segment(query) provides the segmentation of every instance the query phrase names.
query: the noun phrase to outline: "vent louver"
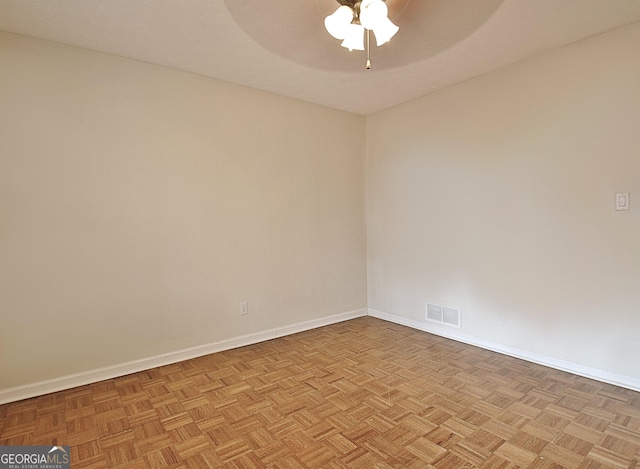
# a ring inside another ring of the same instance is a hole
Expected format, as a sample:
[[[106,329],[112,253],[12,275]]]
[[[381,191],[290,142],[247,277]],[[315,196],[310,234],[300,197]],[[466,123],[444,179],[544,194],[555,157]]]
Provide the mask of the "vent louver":
[[[459,328],[461,327],[461,309],[452,307],[429,303],[426,303],[426,319],[434,322]]]

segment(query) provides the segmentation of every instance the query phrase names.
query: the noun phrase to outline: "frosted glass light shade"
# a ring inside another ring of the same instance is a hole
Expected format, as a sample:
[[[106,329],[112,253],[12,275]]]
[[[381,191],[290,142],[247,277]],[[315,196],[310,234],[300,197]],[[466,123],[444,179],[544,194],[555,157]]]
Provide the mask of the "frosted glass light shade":
[[[345,39],[350,24],[353,19],[353,10],[348,6],[342,5],[331,15],[327,16],[324,21],[325,27],[331,36],[339,40]]]
[[[362,2],[361,6],[359,19],[363,27],[370,30],[374,30],[383,24],[385,20],[388,20],[388,8],[384,1],[380,0],[366,0]]]
[[[381,23],[377,25],[375,29],[373,29],[376,38],[377,46],[380,46],[388,42],[398,31],[399,27],[392,22],[386,17]]]
[[[362,25],[358,24],[351,23],[348,27],[346,36],[344,40],[341,45],[351,51],[354,50],[365,50],[364,45],[364,35],[365,29]]]

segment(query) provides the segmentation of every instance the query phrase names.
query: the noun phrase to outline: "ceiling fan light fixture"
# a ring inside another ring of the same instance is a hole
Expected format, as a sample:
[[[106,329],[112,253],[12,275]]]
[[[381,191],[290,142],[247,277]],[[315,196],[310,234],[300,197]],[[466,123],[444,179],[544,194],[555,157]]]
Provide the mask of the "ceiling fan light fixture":
[[[398,31],[400,28],[387,18],[383,18],[385,19],[373,29],[376,39],[377,46],[380,46],[388,42]]]
[[[351,51],[354,50],[365,50],[364,43],[364,35],[365,29],[362,25],[354,23],[348,24],[348,26],[346,35],[341,45]]]
[[[389,10],[384,0],[337,0],[341,6],[332,14],[326,17],[324,23],[329,34],[335,38],[344,41],[340,44],[351,51],[356,50],[366,50],[367,55],[366,68],[371,69],[370,52],[370,31],[374,32],[378,46],[385,44],[398,32],[399,28],[388,18]]]
[[[327,16],[324,22],[327,32],[336,39],[342,40],[346,37],[349,26],[353,19],[353,11],[348,5],[342,5],[331,15]]]
[[[367,29],[374,30],[383,23],[385,19],[388,19],[388,8],[383,0],[364,0],[361,4],[359,18],[361,24]]]

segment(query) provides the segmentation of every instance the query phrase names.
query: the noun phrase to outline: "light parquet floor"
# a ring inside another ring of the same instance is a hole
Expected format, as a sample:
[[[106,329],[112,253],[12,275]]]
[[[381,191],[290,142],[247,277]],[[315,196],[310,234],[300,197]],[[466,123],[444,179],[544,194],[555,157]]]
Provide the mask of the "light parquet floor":
[[[72,468],[340,468],[477,468],[580,469],[619,468],[640,469],[640,394],[367,317],[82,387],[0,406],[0,445],[70,445]]]

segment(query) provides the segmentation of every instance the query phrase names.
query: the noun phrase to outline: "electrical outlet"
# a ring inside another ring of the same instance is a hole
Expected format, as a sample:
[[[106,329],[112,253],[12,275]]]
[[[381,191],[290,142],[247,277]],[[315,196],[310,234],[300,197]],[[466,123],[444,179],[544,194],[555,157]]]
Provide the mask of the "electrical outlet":
[[[248,302],[245,301],[240,303],[240,313],[241,315],[245,315],[248,314]]]

